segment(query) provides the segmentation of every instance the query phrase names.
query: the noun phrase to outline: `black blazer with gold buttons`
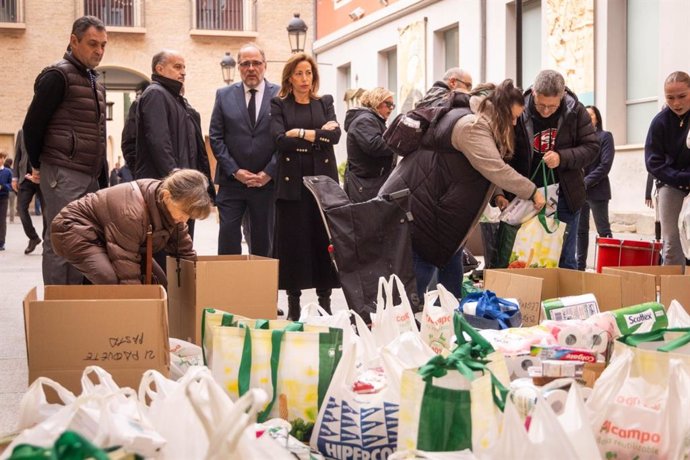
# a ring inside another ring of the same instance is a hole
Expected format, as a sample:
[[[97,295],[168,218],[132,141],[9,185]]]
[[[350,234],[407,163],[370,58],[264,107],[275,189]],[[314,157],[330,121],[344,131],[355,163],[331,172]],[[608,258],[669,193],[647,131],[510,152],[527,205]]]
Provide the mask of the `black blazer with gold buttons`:
[[[309,155],[313,159],[314,175],[325,175],[337,181],[338,175],[333,145],[337,144],[341,135],[341,131],[339,127],[334,130],[324,130],[320,128],[328,121],[337,121],[332,96],[327,94],[309,102],[314,126],[297,126],[295,118],[296,103],[292,94],[288,94],[285,98],[275,97],[271,100],[271,132],[276,144],[278,152],[278,169],[276,182],[276,199],[299,200],[301,196],[302,179],[301,162],[298,155]],[[313,143],[305,139],[294,137],[288,137],[284,134],[292,128],[315,130],[316,136]]]

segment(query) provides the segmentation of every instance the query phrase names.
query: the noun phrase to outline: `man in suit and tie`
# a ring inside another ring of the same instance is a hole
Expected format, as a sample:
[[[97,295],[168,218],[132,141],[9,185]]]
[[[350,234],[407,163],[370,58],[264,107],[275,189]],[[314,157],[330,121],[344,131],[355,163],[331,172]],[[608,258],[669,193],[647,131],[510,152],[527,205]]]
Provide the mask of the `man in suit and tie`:
[[[256,45],[252,43],[243,45],[238,54],[238,64],[242,81],[217,90],[209,131],[212,150],[217,160],[215,183],[220,185],[216,200],[220,218],[218,254],[241,254],[241,228],[244,216],[249,229],[249,252],[256,255],[270,256],[273,236],[274,208],[274,184],[272,178],[276,176],[277,162],[275,144],[270,132],[270,101],[279,92],[279,86],[268,82],[264,77],[266,66],[265,53]]]

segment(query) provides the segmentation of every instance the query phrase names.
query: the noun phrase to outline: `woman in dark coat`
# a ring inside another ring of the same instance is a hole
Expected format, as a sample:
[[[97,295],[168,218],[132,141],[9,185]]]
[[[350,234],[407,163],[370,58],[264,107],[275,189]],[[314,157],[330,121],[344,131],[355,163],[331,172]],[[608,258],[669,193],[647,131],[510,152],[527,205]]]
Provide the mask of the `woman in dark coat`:
[[[175,170],[163,180],[143,179],[118,185],[89,194],[65,206],[53,220],[51,228],[52,242],[55,253],[63,257],[94,284],[142,284],[142,265],[148,229],[152,232],[153,252],[165,250],[169,253],[187,259],[196,259],[186,222],[190,219],[204,219],[210,212],[212,203],[207,191],[208,181],[202,172],[189,169]],[[156,274],[160,283],[165,284],[164,271],[157,269]]]
[[[279,288],[287,290],[288,297],[288,319],[299,319],[301,289],[316,288],[319,303],[325,310],[330,310],[330,297],[332,289],[340,286],[328,253],[328,239],[323,221],[315,200],[301,181],[304,176],[325,175],[337,181],[338,175],[333,147],[339,140],[341,131],[336,119],[332,95],[318,96],[319,80],[318,68],[314,60],[304,53],[297,53],[290,58],[283,69],[280,93],[271,102],[271,132],[275,139],[278,151],[278,169],[276,181],[276,217],[274,239],[274,255],[279,261]]]
[[[586,268],[589,238],[589,225],[590,209],[593,216],[597,232],[600,237],[612,238],[612,234],[610,225],[608,208],[609,202],[612,196],[610,183],[608,175],[611,169],[614,158],[615,150],[614,140],[611,133],[603,130],[600,111],[596,106],[588,105],[586,109],[591,118],[601,145],[599,157],[584,169],[585,178],[586,200],[580,211],[577,238],[577,268],[583,272]]]
[[[345,173],[344,189],[353,203],[363,202],[375,197],[395,165],[397,157],[384,140],[383,133],[386,128],[386,121],[394,109],[393,94],[385,88],[378,87],[364,93],[360,100],[363,106],[347,110],[344,126],[347,133],[347,167]]]

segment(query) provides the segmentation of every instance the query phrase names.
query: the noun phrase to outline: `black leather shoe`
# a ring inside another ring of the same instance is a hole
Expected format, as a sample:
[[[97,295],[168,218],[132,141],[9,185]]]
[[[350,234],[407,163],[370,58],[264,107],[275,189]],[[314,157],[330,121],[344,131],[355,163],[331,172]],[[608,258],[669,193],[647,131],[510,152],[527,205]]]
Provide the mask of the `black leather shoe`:
[[[37,238],[32,239],[30,240],[28,245],[24,252],[25,254],[29,254],[33,252],[37,246],[37,245],[41,243],[41,239],[37,237]]]

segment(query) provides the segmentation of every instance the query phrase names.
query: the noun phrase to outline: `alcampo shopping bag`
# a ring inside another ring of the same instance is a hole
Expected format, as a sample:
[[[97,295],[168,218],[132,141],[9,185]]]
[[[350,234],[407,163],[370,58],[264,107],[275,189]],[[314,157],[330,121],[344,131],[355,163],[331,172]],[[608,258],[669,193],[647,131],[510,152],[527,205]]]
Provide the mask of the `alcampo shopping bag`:
[[[494,352],[493,347],[456,312],[454,322],[458,346],[446,357],[438,354],[417,370],[404,371],[401,383],[401,398],[398,449],[437,452],[471,449],[476,453],[490,448],[498,439],[508,380],[507,369],[501,355]]]
[[[611,458],[635,458],[640,460],[663,459],[685,459],[690,452],[690,421],[687,416],[690,406],[686,391],[690,386],[690,356],[673,351],[689,343],[690,334],[681,334],[679,339],[669,341],[658,350],[639,348],[619,342],[615,343],[614,356],[595,384],[592,392],[586,404],[602,457]],[[638,335],[633,339],[627,337],[622,340],[635,345],[646,344],[646,339],[660,334],[656,331]]]
[[[424,296],[424,304],[422,315],[420,331],[420,335],[423,341],[429,345],[437,354],[450,351],[453,345],[452,339],[454,335],[453,322],[453,315],[459,300],[442,285],[438,283],[437,290],[426,292]],[[438,299],[439,305],[435,305]]]
[[[317,415],[342,353],[342,329],[311,325],[281,320],[270,321],[264,320],[234,319],[230,314],[216,310],[204,312],[204,331],[213,337],[209,347],[209,337],[202,338],[207,364],[216,380],[235,401],[250,389],[261,388],[269,395],[267,406],[258,414],[259,422],[278,417],[306,428],[307,433],[316,420]],[[205,327],[210,323],[216,322],[221,315],[220,325]]]

